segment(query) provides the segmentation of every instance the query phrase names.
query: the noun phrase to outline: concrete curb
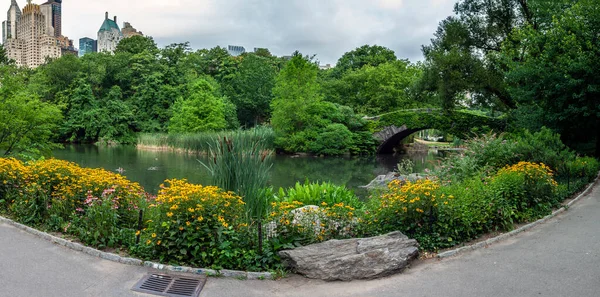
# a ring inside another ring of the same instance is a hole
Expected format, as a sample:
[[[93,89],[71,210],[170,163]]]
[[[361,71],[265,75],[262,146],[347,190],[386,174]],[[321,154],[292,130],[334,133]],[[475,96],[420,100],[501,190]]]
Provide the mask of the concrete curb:
[[[127,265],[138,266],[143,266],[158,270],[199,275],[214,276],[239,279],[258,280],[264,280],[273,279],[274,275],[270,272],[252,272],[229,270],[217,270],[201,268],[197,268],[182,266],[175,266],[162,264],[149,261],[145,261],[135,258],[123,257],[119,255],[102,251],[46,233],[19,223],[7,218],[0,216],[0,223],[5,223],[45,240],[78,252],[82,252],[91,256]]]
[[[469,251],[485,248],[493,244],[503,240],[507,239],[525,231],[532,229],[534,227],[544,223],[560,214],[564,212],[575,203],[582,199],[583,197],[587,195],[592,188],[600,179],[600,173],[594,181],[595,182],[590,183],[584,191],[571,201],[565,205],[555,211],[551,214],[543,218],[514,230],[497,236],[478,243],[450,250],[437,254],[437,258],[443,259],[455,256],[463,253]]]

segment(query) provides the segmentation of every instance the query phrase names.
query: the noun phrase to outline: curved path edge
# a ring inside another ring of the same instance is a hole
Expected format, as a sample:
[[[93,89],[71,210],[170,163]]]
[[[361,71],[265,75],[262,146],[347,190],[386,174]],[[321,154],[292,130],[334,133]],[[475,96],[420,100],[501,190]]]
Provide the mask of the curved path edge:
[[[199,275],[227,277],[231,278],[240,279],[258,280],[267,279],[272,279],[276,276],[270,272],[253,272],[230,270],[215,270],[211,269],[169,265],[129,257],[125,257],[112,253],[105,252],[40,231],[7,218],[0,216],[0,223],[5,223],[50,242],[63,246],[72,250],[82,252],[89,255],[121,264],[136,266],[144,266],[158,270]],[[586,187],[587,188],[575,198],[551,214],[543,218],[514,230],[486,240],[481,242],[447,251],[437,254],[437,258],[449,258],[463,253],[469,251],[485,248],[493,244],[511,237],[528,230],[547,221],[564,212],[572,205],[580,200],[589,193],[592,188],[600,179],[600,173],[595,180]]]
[[[552,212],[552,214],[546,216],[534,222],[527,224],[509,232],[501,234],[495,237],[473,244],[442,252],[437,254],[437,258],[443,259],[455,256],[470,251],[488,247],[489,246],[500,241],[507,239],[525,231],[532,229],[532,228],[544,223],[562,213],[568,210],[568,208],[588,194],[596,183],[600,180],[600,173],[596,179],[587,186],[586,189],[569,202],[558,209]]]
[[[196,268],[184,266],[176,266],[163,264],[129,257],[125,257],[112,253],[105,252],[74,242],[38,230],[4,217],[0,215],[0,223],[5,223],[45,240],[65,247],[75,251],[82,252],[89,255],[110,261],[135,266],[143,266],[152,268],[158,270],[199,275],[226,277],[241,279],[259,280],[260,279],[273,279],[274,275],[270,272],[252,272],[222,269],[218,270],[202,268]]]

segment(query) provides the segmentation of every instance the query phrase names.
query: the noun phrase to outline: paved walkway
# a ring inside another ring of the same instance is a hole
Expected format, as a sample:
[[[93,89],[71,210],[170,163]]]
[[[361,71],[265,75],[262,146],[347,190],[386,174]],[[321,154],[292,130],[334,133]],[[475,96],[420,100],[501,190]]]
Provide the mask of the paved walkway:
[[[600,186],[596,186],[593,191],[563,214],[538,227],[485,249],[475,251],[443,261],[431,260],[417,263],[403,274],[374,281],[335,282],[329,283],[294,276],[278,281],[243,281],[221,278],[209,278],[200,296],[206,297],[221,296],[419,296],[508,296],[583,296],[595,297],[600,296]],[[63,296],[67,297],[98,296],[152,296],[131,292],[130,288],[150,269],[142,267],[128,266],[96,258],[55,245],[5,224],[0,224],[0,297]]]

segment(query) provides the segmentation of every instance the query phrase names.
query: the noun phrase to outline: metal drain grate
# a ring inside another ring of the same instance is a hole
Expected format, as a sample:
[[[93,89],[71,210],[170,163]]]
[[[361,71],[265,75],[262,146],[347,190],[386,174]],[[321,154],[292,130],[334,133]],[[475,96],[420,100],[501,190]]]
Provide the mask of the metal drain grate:
[[[134,291],[156,295],[171,297],[198,297],[206,281],[206,277],[198,278],[185,277],[173,275],[155,274],[150,274],[143,277],[132,289]]]

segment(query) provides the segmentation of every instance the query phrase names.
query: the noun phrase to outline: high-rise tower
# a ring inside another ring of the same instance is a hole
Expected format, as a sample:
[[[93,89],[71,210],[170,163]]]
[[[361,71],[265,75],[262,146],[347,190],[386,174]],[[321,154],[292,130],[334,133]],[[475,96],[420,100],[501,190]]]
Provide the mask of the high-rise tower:
[[[6,43],[6,40],[10,38],[17,38],[17,23],[20,18],[22,14],[20,9],[16,1],[17,0],[11,0],[11,5],[7,13],[7,20],[2,23],[2,28],[3,34],[2,39],[3,43]]]
[[[55,37],[60,37],[62,34],[62,0],[50,0],[40,6],[46,18],[46,27],[50,32],[48,34]]]
[[[112,53],[116,48],[119,42],[123,39],[123,35],[117,23],[117,18],[115,15],[114,20],[108,18],[108,11],[105,14],[105,19],[101,27],[98,32],[97,48],[98,52],[107,52]]]
[[[46,26],[46,18],[41,9],[40,5],[32,4],[30,0],[29,2],[23,9],[22,14],[16,24],[16,38],[7,38],[5,46],[7,52],[7,56],[11,59],[15,61],[18,66],[25,66],[30,68],[34,68],[44,63],[47,58],[57,58],[61,56],[61,49],[57,44],[57,39],[53,36],[49,35]]]

